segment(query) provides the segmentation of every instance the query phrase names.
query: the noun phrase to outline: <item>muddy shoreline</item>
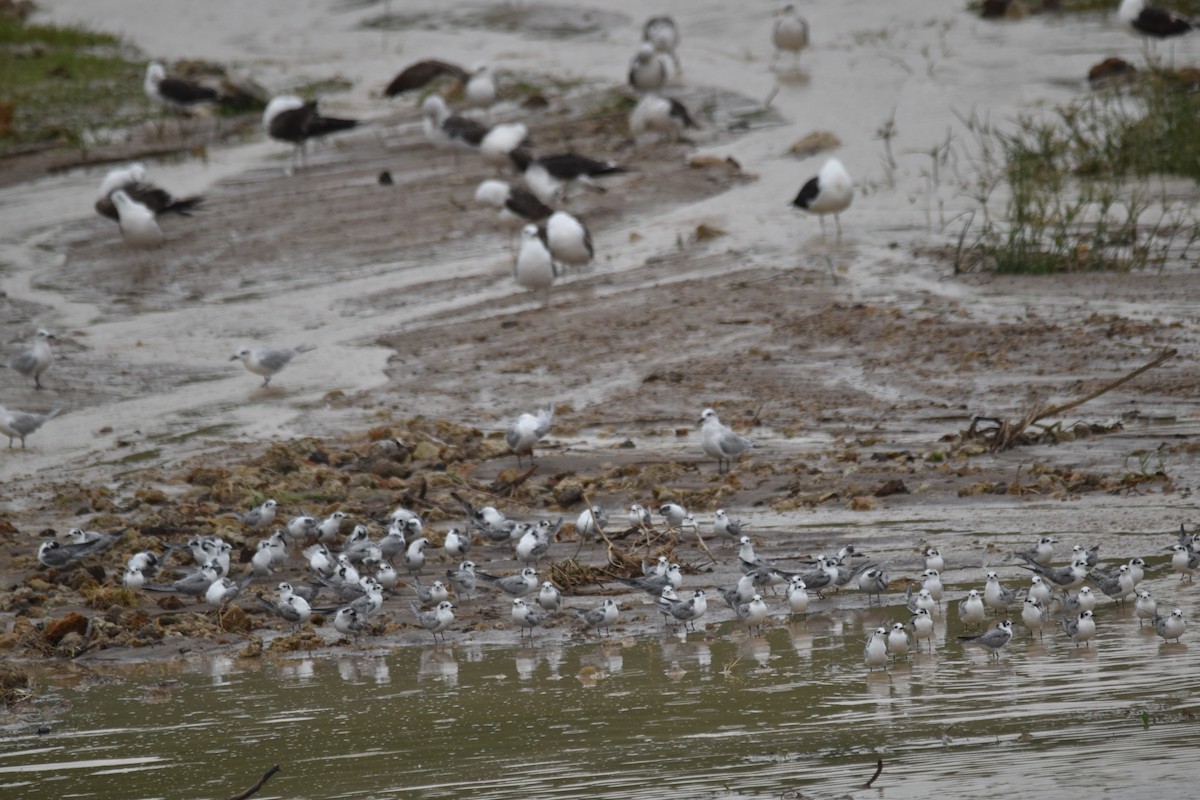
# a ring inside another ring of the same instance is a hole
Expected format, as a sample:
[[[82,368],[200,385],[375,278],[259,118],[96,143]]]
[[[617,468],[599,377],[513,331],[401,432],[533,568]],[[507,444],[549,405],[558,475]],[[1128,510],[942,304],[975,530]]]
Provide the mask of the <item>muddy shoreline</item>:
[[[368,124],[315,150],[305,171],[286,177],[287,148],[257,140],[209,150],[207,162],[156,163],[153,172],[178,193],[204,192],[205,213],[163,223],[169,243],[151,258],[128,250],[108,222],[86,212],[103,168],[75,170],[3,189],[2,341],[15,348],[36,325],[55,328],[60,338],[44,392],[6,381],[2,401],[20,409],[65,406],[64,413],[20,449],[0,452],[5,555],[0,557],[3,632],[16,658],[62,657],[33,641],[28,624],[74,613],[113,620],[114,646],[165,615],[182,618],[181,629],[154,646],[87,650],[82,660],[179,658],[178,632],[189,651],[245,649],[246,634],[226,634],[188,608],[167,610],[140,596],[131,607],[84,604],[79,576],[46,576],[33,559],[39,542],[75,526],[132,527],[142,535],[106,556],[102,584],[112,589],[127,554],[211,532],[236,535],[219,516],[288,488],[283,510],[378,519],[407,497],[432,497],[427,522],[438,532],[460,522],[446,492],[451,485],[481,501],[519,474],[497,435],[518,412],[555,401],[559,416],[534,473],[501,502],[528,519],[574,519],[582,504],[562,486],[578,484],[619,519],[631,502],[684,501],[706,532],[717,507],[744,518],[762,552],[798,558],[854,540],[891,565],[896,593],[916,571],[918,547],[931,540],[960,558],[951,586],[975,580],[979,565],[1050,529],[1104,542],[1117,558],[1143,554],[1194,514],[1198,318],[1193,263],[1172,264],[1158,272],[1040,277],[953,275],[947,236],[929,233],[921,213],[923,179],[914,159],[884,188],[873,131],[890,87],[835,122],[808,113],[838,97],[841,61],[879,57],[860,45],[816,51],[811,80],[785,83],[769,110],[766,56],[726,53],[711,20],[691,31],[707,56],[690,60],[677,96],[704,112],[694,140],[634,147],[622,130],[621,97],[597,65],[628,48],[620,35],[585,34],[576,51],[584,79],[537,112],[504,106],[499,118],[525,118],[536,142],[627,162],[632,171],[569,204],[591,226],[599,258],[556,285],[550,309],[512,285],[507,237],[470,198],[492,169],[425,144],[413,106],[381,103],[370,89],[409,55],[372,51],[325,66],[364,78],[329,107],[362,115]],[[1168,347],[1178,356],[1061,419],[1111,431],[994,454],[955,439],[977,415],[1017,419],[1033,407],[1080,397],[1144,364]],[[822,159],[786,156],[792,141],[827,127],[847,141],[838,156],[856,165],[861,190],[837,240],[786,203]],[[759,444],[728,477],[701,456],[694,419],[706,405]],[[266,389],[227,358],[242,341],[290,345],[317,344]],[[738,574],[731,550],[717,550],[717,566],[686,535],[632,553],[646,556],[667,545],[699,586],[729,586]],[[401,593],[385,605],[383,636],[342,642],[327,623],[317,634],[340,649],[425,644]],[[509,644],[514,636],[503,605],[474,601],[449,637]],[[658,614],[623,590],[624,636],[659,631]],[[955,97],[983,80],[964,62],[960,73],[940,72]],[[528,41],[510,31],[485,45],[498,58]],[[378,441],[401,440],[405,459],[379,464]],[[485,550],[488,568],[511,573],[518,565],[501,549]],[[568,527],[550,557],[559,563],[576,549]],[[228,470],[234,477],[206,485],[194,479],[201,470]],[[913,149],[937,127],[909,121]],[[569,616],[551,626],[552,636],[578,635]],[[865,601],[852,593],[829,601],[834,612]],[[573,604],[588,605],[604,585],[583,587]],[[563,65],[571,55],[549,46],[538,55]],[[1065,91],[1045,74],[1035,84],[1050,94]],[[1055,52],[1046,67],[1087,56]],[[585,562],[601,567],[604,553],[584,548]],[[510,62],[535,75],[531,55]],[[937,34],[904,22],[916,39]],[[1019,90],[996,98],[1018,108]],[[398,182],[379,185],[385,168]]]

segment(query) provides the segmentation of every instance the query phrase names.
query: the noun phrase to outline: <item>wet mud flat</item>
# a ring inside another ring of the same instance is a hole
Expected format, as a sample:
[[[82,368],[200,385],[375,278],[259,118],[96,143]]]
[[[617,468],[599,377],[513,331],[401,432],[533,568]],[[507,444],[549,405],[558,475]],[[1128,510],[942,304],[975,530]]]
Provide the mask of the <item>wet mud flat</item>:
[[[86,577],[41,576],[29,585],[39,535],[60,534],[77,520],[138,528],[141,546],[161,547],[207,531],[233,534],[245,560],[253,543],[219,516],[276,492],[290,474],[288,509],[377,519],[406,498],[421,498],[434,526],[459,524],[448,486],[531,517],[575,518],[585,493],[620,517],[629,502],[683,501],[705,525],[719,506],[741,515],[764,552],[799,560],[854,538],[895,569],[897,590],[916,572],[918,546],[935,538],[973,568],[982,536],[997,559],[1038,530],[1078,528],[1126,557],[1140,553],[1122,535],[1165,535],[1180,522],[1164,506],[1186,506],[1195,481],[1193,392],[1198,335],[1186,311],[1197,293],[1188,271],[1039,278],[1033,295],[1024,279],[945,275],[945,254],[930,253],[907,234],[878,243],[862,232],[839,239],[786,231],[746,236],[726,224],[715,198],[737,205],[755,185],[755,169],[738,167],[739,133],[776,120],[746,98],[699,88],[685,97],[704,109],[702,143],[714,156],[689,167],[687,144],[630,145],[617,93],[579,91],[530,119],[532,139],[626,162],[632,170],[607,182],[608,192],[576,194],[569,207],[592,226],[598,261],[555,286],[549,308],[511,284],[509,239],[471,199],[478,181],[495,174],[470,155],[433,150],[423,139],[415,111],[397,111],[315,150],[297,175],[283,175],[285,158],[213,185],[203,214],[164,222],[169,243],[154,254],[130,252],[109,223],[95,218],[65,224],[43,246],[61,256],[34,267],[38,295],[85,308],[94,322],[122,327],[120,343],[92,344],[84,327],[66,333],[45,398],[28,391],[21,399],[63,403],[112,444],[46,472],[14,478],[7,585],[24,588],[12,606],[22,617],[79,610]],[[280,378],[281,390],[260,390],[220,352],[180,354],[178,341],[253,338],[273,333],[282,314],[320,345],[312,360],[338,347],[384,350],[387,364],[365,387],[339,383],[328,359],[306,375],[301,361]],[[976,414],[1015,417],[1049,398],[1070,399],[1129,372],[1169,346],[1178,357],[1077,410],[1079,420],[1123,424],[1112,433],[993,455],[955,438]],[[552,400],[558,404],[557,422],[532,474],[522,479],[497,434],[514,414]],[[720,476],[700,454],[694,419],[706,405],[759,443],[731,476]],[[739,574],[730,549],[715,561],[686,536],[652,539],[632,554],[670,553],[706,586],[730,586]],[[111,428],[102,406],[166,395],[165,407],[186,422],[186,436],[150,418],[146,429]],[[463,622],[470,636],[490,642],[512,639],[505,608],[479,604]],[[287,415],[279,444],[237,443],[235,413],[271,417]],[[635,594],[594,580],[579,595],[628,594],[630,633],[658,631],[658,614]],[[422,643],[402,596],[388,603],[381,646]],[[118,640],[156,617],[194,609],[153,607],[141,600],[114,614]],[[230,649],[246,646],[221,620],[205,620],[183,635]],[[14,341],[46,309],[18,299],[3,331]],[[175,641],[126,650],[130,658],[178,656]],[[1082,505],[1066,513],[1011,514],[1041,501]],[[583,565],[615,571],[600,549],[584,548]],[[393,438],[402,441],[403,458],[380,458],[375,451]],[[488,568],[511,572],[519,566],[498,549]],[[573,551],[569,528],[550,556],[561,561]],[[115,558],[98,581],[111,586],[119,572]],[[247,469],[245,480],[207,474]],[[948,581],[972,581],[966,567]],[[326,627],[319,642],[341,641]]]

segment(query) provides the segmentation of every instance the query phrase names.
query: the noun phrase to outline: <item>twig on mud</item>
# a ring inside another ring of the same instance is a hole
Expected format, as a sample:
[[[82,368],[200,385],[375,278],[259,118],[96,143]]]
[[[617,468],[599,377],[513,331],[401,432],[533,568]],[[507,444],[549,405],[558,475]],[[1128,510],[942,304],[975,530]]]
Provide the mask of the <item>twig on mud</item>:
[[[873,775],[862,787],[864,789],[869,789],[880,776],[883,770],[883,762],[881,758],[877,760],[877,762],[875,771]]]
[[[274,774],[280,770],[280,766],[277,764],[271,767],[253,786],[241,793],[230,797],[229,800],[245,800],[259,791]]]
[[[1028,428],[1046,417],[1062,414],[1096,398],[1124,384],[1166,361],[1177,354],[1176,349],[1168,349],[1160,354],[1150,362],[1084,396],[1063,404],[1045,406],[1030,411],[1018,421],[1013,423],[997,418],[978,417],[973,422],[969,434],[974,435],[975,426],[978,421],[994,421],[998,426],[991,440],[990,448],[993,452],[1010,449],[1015,446]]]
[[[700,545],[713,564],[717,564],[718,563],[711,551],[707,546],[703,539],[699,526],[697,524],[694,529],[697,539]]]
[[[512,492],[526,481],[535,473],[537,469],[536,465],[532,465],[524,472],[509,480],[496,480],[488,487],[488,491],[499,497],[503,497],[503,493],[508,492],[510,497]]]

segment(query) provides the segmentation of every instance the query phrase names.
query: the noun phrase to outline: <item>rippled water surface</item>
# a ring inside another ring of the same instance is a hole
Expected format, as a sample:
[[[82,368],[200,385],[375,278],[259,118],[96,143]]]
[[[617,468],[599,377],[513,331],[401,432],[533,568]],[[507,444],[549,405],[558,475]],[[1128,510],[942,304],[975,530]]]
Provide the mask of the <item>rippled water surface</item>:
[[[155,667],[85,669],[47,675],[39,710],[48,717],[49,733],[36,734],[34,725],[0,741],[0,793],[5,797],[116,798],[224,797],[246,788],[274,762],[283,767],[258,797],[562,798],[775,797],[794,789],[815,797],[843,795],[890,797],[1066,795],[1085,785],[1103,796],[1134,797],[1151,780],[1157,797],[1189,797],[1193,782],[1198,678],[1193,644],[1165,644],[1126,611],[1103,605],[1094,648],[1076,648],[1060,634],[1034,643],[1023,628],[997,661],[958,645],[958,621],[939,626],[937,651],[871,674],[861,664],[861,646],[868,629],[905,616],[900,605],[880,609],[812,615],[806,620],[778,620],[762,637],[751,637],[728,621],[695,633],[595,641],[551,636],[526,647],[477,646],[461,641],[384,653],[274,660],[215,659]],[[1175,597],[1194,618],[1195,592],[1163,576],[1155,593]],[[861,790],[881,758],[884,772],[870,790]]]

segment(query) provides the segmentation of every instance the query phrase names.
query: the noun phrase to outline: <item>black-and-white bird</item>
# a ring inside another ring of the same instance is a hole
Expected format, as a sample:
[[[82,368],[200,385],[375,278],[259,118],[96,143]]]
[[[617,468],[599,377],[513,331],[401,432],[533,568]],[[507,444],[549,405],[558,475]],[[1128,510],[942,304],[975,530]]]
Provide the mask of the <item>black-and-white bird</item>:
[[[473,69],[464,87],[463,103],[469,108],[488,109],[495,103],[497,97],[497,89],[493,72],[490,66],[486,64],[478,64]]]
[[[305,101],[296,95],[282,95],[273,98],[263,112],[263,129],[270,138],[294,145],[290,170],[305,166],[307,141],[354,128],[360,123],[357,119],[325,117],[318,111],[318,100]]]
[[[60,413],[61,407],[55,408],[45,413],[23,412],[0,405],[0,433],[8,437],[10,450],[12,448],[14,439],[20,439],[22,449],[26,448],[26,437],[35,432],[48,421]]]
[[[511,151],[510,158],[517,170],[522,173],[527,186],[543,203],[552,206],[564,198],[568,187],[577,183],[601,192],[606,190],[594,182],[594,178],[626,173],[627,169],[612,161],[600,161],[571,152],[536,158],[524,147]]]
[[[698,423],[701,427],[703,453],[717,460],[719,473],[724,473],[740,455],[754,446],[753,441],[741,436],[722,423],[713,409],[707,408],[702,411]]]
[[[147,97],[154,101],[176,110],[186,110],[216,102],[220,99],[220,93],[215,89],[187,79],[168,76],[163,64],[157,61],[153,61],[148,64],[144,80],[143,88]]]
[[[840,214],[850,206],[853,198],[853,185],[850,177],[842,163],[837,158],[830,158],[817,175],[806,182],[792,202],[792,205],[818,216],[824,233],[824,217],[830,214],[834,216],[838,238],[841,234]]]
[[[263,387],[269,386],[271,378],[285,367],[297,355],[314,350],[315,346],[302,344],[295,347],[278,349],[242,347],[231,356],[230,361],[241,361],[247,370],[264,378]]]
[[[527,134],[527,127],[521,123],[503,123],[495,125],[486,131],[479,144],[479,153],[487,162],[501,172],[508,170],[512,166],[511,153],[518,148],[531,146]]]
[[[1134,35],[1164,39],[1188,33],[1199,26],[1196,19],[1167,10],[1148,6],[1144,0],[1123,0],[1118,11],[1118,18],[1126,24]]]
[[[94,206],[97,213],[115,221],[119,221],[119,212],[110,195],[117,190],[123,190],[130,198],[151,210],[156,216],[173,213],[188,217],[203,201],[203,196],[176,198],[168,191],[155,185],[147,180],[147,171],[143,164],[138,162],[110,170],[102,181],[97,199]]]
[[[533,449],[549,431],[553,422],[554,412],[554,404],[549,404],[535,413],[523,412],[507,427],[505,434],[505,440],[511,451],[517,455],[519,465],[523,455],[527,455],[532,463],[533,457]]]
[[[502,181],[496,180],[484,180],[477,189],[474,198],[477,203],[497,209],[497,219],[503,227],[519,230],[527,224],[538,224],[543,222],[553,214],[554,210],[540,201],[533,193],[522,187],[514,187]]]
[[[594,256],[594,250],[590,232],[580,219],[562,210],[553,212],[546,224],[546,244],[553,260],[558,263],[574,266],[585,266],[591,262]]]
[[[53,353],[49,341],[56,338],[53,334],[40,327],[36,331],[32,344],[7,362],[8,367],[27,377],[33,377],[36,389],[42,389],[40,377],[50,365],[53,359]]]
[[[478,149],[489,130],[488,126],[476,120],[451,113],[443,99],[437,95],[431,95],[423,101],[422,107],[424,132],[430,143],[439,148]]]
[[[436,59],[426,59],[410,65],[396,75],[384,90],[385,96],[390,98],[406,92],[422,88],[439,78],[446,77],[465,84],[469,76],[465,69],[456,65]]]
[[[164,236],[158,224],[155,212],[148,206],[132,198],[126,191],[118,189],[108,196],[116,211],[120,231],[125,242],[131,246],[143,249],[155,248],[161,245],[164,240]]]
[[[541,291],[546,306],[550,305],[550,290],[559,274],[545,239],[545,230],[531,223],[522,229],[521,240],[514,266],[513,275],[517,284],[529,291]]]
[[[645,93],[630,113],[629,120],[630,135],[636,140],[645,133],[658,133],[675,142],[680,139],[684,130],[699,127],[686,107],[677,100],[654,93]]]

